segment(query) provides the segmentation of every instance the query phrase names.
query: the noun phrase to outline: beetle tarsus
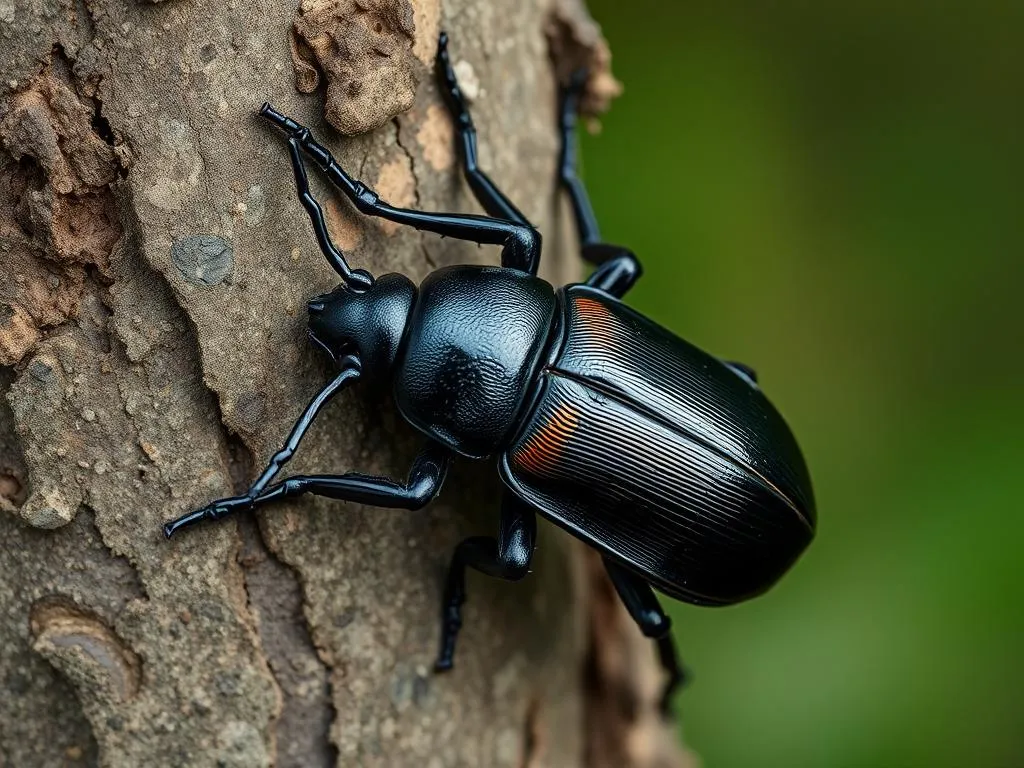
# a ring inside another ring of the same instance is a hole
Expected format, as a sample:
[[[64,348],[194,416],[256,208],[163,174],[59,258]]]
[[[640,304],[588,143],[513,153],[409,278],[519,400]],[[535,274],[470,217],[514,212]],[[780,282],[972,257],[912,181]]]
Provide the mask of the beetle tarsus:
[[[214,513],[212,504],[207,506],[190,512],[164,524],[163,531],[165,538],[170,539],[179,529],[194,525],[206,519],[216,519],[220,516]]]
[[[282,126],[286,118],[282,114],[275,110],[269,102],[264,102],[259,111],[259,116],[277,125]]]
[[[660,664],[669,676],[665,683],[659,705],[659,709],[663,717],[671,719],[674,715],[672,704],[672,698],[677,691],[689,682],[690,674],[679,662],[673,637],[669,633],[657,640],[657,646]]]
[[[264,118],[278,127],[291,134],[300,127],[297,123],[278,111],[268,102],[264,102],[258,113],[260,117]]]
[[[507,490],[503,498],[497,538],[478,536],[465,539],[456,548],[452,556],[446,581],[442,606],[442,644],[435,670],[445,671],[451,668],[458,634],[463,624],[461,610],[466,598],[465,572],[469,567],[493,577],[511,581],[518,581],[527,575],[535,547],[536,535],[536,521],[533,509]]]
[[[462,626],[461,608],[466,599],[464,591],[455,595],[446,595],[442,619],[442,633],[441,650],[434,665],[434,670],[439,673],[449,671],[454,667],[453,660],[457,636]]]

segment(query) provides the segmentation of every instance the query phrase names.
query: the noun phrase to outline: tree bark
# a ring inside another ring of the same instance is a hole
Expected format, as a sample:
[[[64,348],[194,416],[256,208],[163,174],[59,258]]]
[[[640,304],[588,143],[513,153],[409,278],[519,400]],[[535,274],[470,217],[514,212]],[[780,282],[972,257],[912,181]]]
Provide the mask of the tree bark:
[[[441,577],[456,541],[494,528],[499,485],[492,463],[459,463],[438,501],[422,512],[387,511],[308,499],[162,540],[162,521],[245,487],[330,372],[305,340],[305,301],[336,283],[297,201],[284,143],[253,116],[264,99],[313,127],[343,165],[394,204],[441,210],[478,210],[458,172],[451,125],[432,78],[432,59],[442,23],[475,114],[483,164],[546,235],[544,276],[559,284],[577,275],[570,222],[554,187],[556,74],[586,61],[594,67],[588,106],[596,112],[615,90],[599,30],[573,0],[417,0],[303,0],[302,7],[203,0],[0,0],[0,142],[0,488],[0,682],[0,765],[436,766],[677,766],[686,762],[654,710],[658,680],[652,651],[630,624],[588,553],[560,532],[544,526],[532,576],[516,586],[473,575],[454,672],[438,677],[429,671],[438,644]],[[340,398],[305,440],[289,472],[363,471],[403,476],[421,440],[394,410],[387,393],[360,387]],[[437,266],[495,262],[497,253],[367,219],[315,180],[336,241],[359,267],[421,279]]]

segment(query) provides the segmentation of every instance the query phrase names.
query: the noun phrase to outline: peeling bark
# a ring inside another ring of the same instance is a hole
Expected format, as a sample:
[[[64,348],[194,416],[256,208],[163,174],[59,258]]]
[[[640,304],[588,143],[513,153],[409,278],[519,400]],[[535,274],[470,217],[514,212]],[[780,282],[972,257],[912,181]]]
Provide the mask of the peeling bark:
[[[487,3],[460,0],[343,0],[290,7],[187,0],[127,4],[101,0],[0,0],[0,351],[0,680],[11,695],[0,697],[0,763],[21,766],[80,765],[675,766],[669,728],[653,719],[653,661],[574,541],[545,527],[531,578],[516,586],[473,575],[456,670],[442,677],[428,672],[436,649],[442,572],[457,540],[494,527],[499,483],[490,466],[456,465],[439,502],[417,514],[309,499],[163,541],[160,522],[246,486],[329,372],[305,342],[304,301],[334,283],[297,201],[283,143],[252,117],[264,99],[313,126],[341,161],[393,203],[442,210],[478,210],[456,168],[451,124],[432,79],[437,32],[444,25],[480,131],[482,162],[546,235],[545,276],[564,283],[578,271],[565,206],[554,191],[556,73],[591,64],[589,108],[598,112],[617,89],[600,32],[574,0]],[[382,393],[358,388],[335,404],[307,438],[290,472],[361,470],[402,476],[421,441]],[[420,279],[437,266],[495,262],[496,253],[364,218],[314,180],[336,240],[358,266]],[[342,140],[323,120],[346,132],[377,130]]]
[[[373,130],[410,108],[414,102],[420,67],[416,66],[413,50],[415,31],[413,10],[409,0],[302,0],[294,19],[290,40],[297,90],[303,93],[314,93],[325,79],[324,118],[342,134],[353,135]],[[439,13],[439,3],[423,3]]]

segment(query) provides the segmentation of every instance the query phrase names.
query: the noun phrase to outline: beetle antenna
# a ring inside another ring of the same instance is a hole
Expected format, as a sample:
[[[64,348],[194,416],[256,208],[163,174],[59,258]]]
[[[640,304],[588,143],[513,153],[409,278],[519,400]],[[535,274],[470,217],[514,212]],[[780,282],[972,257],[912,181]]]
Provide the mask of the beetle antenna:
[[[287,133],[290,154],[299,198],[310,217],[319,246],[324,256],[347,285],[355,291],[367,290],[374,282],[372,275],[365,270],[351,268],[342,252],[335,246],[330,237],[322,207],[309,190],[308,178],[302,155],[302,148],[310,153],[319,166],[326,168],[336,164],[328,151],[312,140],[307,129],[275,110],[266,102],[258,114]]]

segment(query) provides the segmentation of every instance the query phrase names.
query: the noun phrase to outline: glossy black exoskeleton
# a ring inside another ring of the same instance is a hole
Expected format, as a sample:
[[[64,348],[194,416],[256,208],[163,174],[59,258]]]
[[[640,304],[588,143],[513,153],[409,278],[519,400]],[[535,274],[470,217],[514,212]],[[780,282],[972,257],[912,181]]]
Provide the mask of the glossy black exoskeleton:
[[[437,670],[451,668],[461,617],[467,566],[499,578],[518,580],[527,574],[535,542],[537,512],[599,551],[623,603],[647,636],[656,639],[669,678],[662,705],[682,678],[666,617],[651,587],[691,604],[726,605],[755,596],[770,587],[794,562],[814,536],[815,508],[808,471],[791,431],[762,393],[752,369],[707,355],[619,302],[642,272],[631,251],[603,243],[585,189],[575,174],[573,133],[584,74],[577,75],[562,96],[560,175],[573,203],[584,259],[598,266],[587,282],[557,290],[537,276],[541,236],[477,166],[475,130],[448,57],[446,36],[442,35],[436,62],[442,88],[456,123],[468,183],[489,216],[426,213],[392,207],[340,167],[308,130],[265,104],[260,114],[286,134],[300,199],[310,215],[320,248],[343,279],[334,291],[309,301],[309,336],[338,366],[338,374],[309,404],[284,444],[245,495],[215,501],[164,526],[167,537],[183,526],[307,493],[386,507],[420,509],[438,493],[454,454],[475,458],[497,456],[505,490],[498,535],[468,537],[454,551],[443,599],[443,635]],[[404,482],[359,474],[296,476],[272,483],[321,409],[335,394],[362,377],[390,383],[400,413],[428,439]],[[435,270],[418,288],[402,274],[374,277],[351,267],[330,240],[321,207],[309,192],[303,153],[364,213],[450,237],[502,246],[501,267],[459,266]]]

